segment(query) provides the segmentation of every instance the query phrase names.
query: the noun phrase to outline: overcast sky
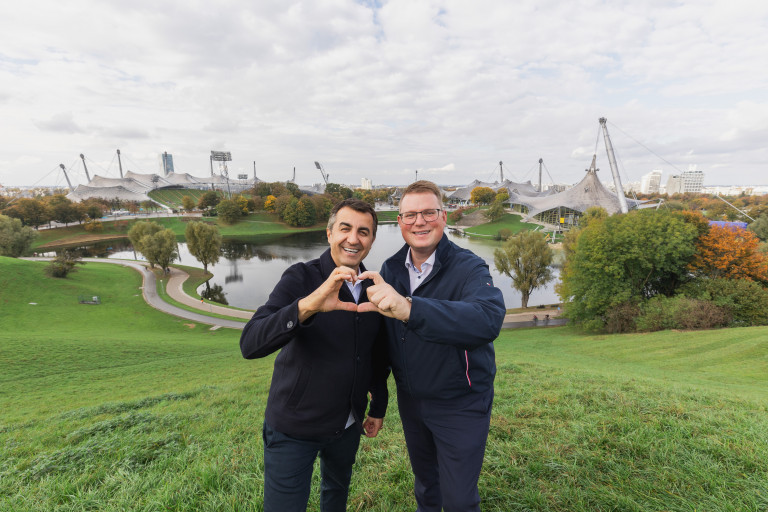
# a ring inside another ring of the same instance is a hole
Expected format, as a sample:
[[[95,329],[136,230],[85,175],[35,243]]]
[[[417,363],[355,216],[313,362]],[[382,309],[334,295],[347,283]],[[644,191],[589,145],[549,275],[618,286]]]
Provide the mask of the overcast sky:
[[[121,149],[123,170],[147,173],[160,171],[159,154],[172,153],[176,172],[210,175],[210,150],[231,151],[230,174],[248,173],[266,181],[289,180],[296,167],[296,182],[305,186],[323,180],[313,161],[320,161],[332,181],[359,186],[361,178],[370,178],[374,184],[409,184],[417,175],[444,185],[499,179],[499,160],[506,179],[538,181],[538,159],[544,160],[544,182],[574,183],[581,179],[595,151],[602,181],[611,175],[598,119],[605,116],[624,182],[637,181],[652,169],[663,169],[662,182],[693,165],[705,173],[705,184],[768,185],[768,2],[745,0],[710,1],[486,0],[228,0],[35,1],[4,2],[0,12],[0,185],[66,185],[58,164],[65,164],[74,185],[87,183],[79,153],[84,153],[91,176],[119,177],[116,149]]]

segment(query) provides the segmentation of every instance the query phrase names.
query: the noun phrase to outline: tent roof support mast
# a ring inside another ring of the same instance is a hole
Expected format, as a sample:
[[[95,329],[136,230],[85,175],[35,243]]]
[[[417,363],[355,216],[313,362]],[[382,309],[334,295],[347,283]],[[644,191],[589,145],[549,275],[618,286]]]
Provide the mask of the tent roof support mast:
[[[620,177],[611,141],[606,127],[607,119],[602,117],[599,122],[603,131],[607,153],[613,177],[617,195],[622,213],[628,213],[628,207]]]

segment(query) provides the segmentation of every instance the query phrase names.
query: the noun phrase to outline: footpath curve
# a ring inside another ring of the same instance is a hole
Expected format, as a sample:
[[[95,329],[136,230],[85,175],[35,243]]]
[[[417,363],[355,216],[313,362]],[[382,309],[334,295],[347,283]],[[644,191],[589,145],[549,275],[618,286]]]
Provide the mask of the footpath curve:
[[[193,312],[170,304],[157,295],[156,280],[154,273],[147,268],[146,263],[140,261],[102,258],[84,258],[83,262],[92,262],[118,264],[131,268],[139,272],[143,278],[142,290],[145,301],[151,306],[161,311],[181,318],[213,326],[214,328],[223,327],[242,330],[247,322],[253,315],[251,311],[235,309],[224,306],[206,303],[191,296],[184,292],[183,284],[190,275],[180,269],[171,267],[168,281],[166,287],[166,291],[173,300],[192,308],[211,313],[243,319],[243,321],[218,318]],[[502,328],[545,327],[552,327],[566,324],[567,320],[559,317],[560,311],[555,309],[539,309],[534,311],[524,313],[506,314]],[[35,261],[50,261],[51,257],[29,257],[21,259]],[[534,316],[539,317],[535,321]]]
[[[156,281],[154,273],[148,269],[145,263],[134,260],[129,260],[98,258],[85,258],[81,261],[86,263],[91,262],[117,264],[131,268],[139,272],[143,277],[142,287],[143,297],[148,304],[158,310],[181,318],[213,326],[217,328],[223,327],[242,330],[247,322],[218,318],[197,313],[180,308],[165,301],[157,294]],[[188,277],[187,273],[171,267],[171,277],[167,285],[167,292],[171,298],[183,304],[213,313],[250,319],[252,313],[204,303],[194,299],[182,291],[182,284]],[[38,257],[22,258],[33,261],[50,261],[52,258]]]

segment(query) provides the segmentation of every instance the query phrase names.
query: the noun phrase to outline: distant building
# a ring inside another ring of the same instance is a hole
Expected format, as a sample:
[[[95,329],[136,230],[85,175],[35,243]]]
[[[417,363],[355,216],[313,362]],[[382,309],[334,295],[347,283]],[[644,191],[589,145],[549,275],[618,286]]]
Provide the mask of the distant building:
[[[682,173],[682,176],[684,184],[684,192],[701,193],[703,187],[704,173],[701,171],[696,170],[696,166],[689,166],[689,170]]]
[[[654,194],[659,193],[660,189],[661,182],[662,170],[652,170],[651,172],[643,176],[642,176],[640,184],[640,193],[645,194]]]
[[[691,166],[688,171],[685,171],[679,175],[672,175],[668,180],[666,186],[666,194],[689,193],[702,193],[703,187],[704,173],[695,169],[695,166]]]
[[[361,189],[366,190],[371,190],[372,188],[372,183],[370,179],[366,178],[362,178],[361,181]]]
[[[162,174],[163,176],[167,176],[172,173],[174,173],[173,159],[171,154],[165,152],[160,155],[160,159]]]
[[[684,184],[682,176],[678,175],[671,175],[668,179],[665,189],[666,193],[670,195],[683,193],[684,188]]]

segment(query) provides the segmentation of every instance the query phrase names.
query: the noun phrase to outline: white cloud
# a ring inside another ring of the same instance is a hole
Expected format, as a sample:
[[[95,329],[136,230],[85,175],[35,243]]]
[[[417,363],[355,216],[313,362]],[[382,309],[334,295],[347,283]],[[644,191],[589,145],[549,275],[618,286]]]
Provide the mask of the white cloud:
[[[685,168],[691,162],[707,174],[707,183],[763,183],[768,73],[761,60],[768,43],[768,7],[737,0],[724,4],[716,0],[653,0],[647,2],[580,0],[574,2],[478,0],[389,0],[376,7],[351,0],[294,1],[132,2],[74,0],[64,5],[49,1],[18,2],[5,9],[0,25],[5,40],[0,53],[0,103],[3,113],[0,183],[27,184],[44,178],[60,162],[76,162],[81,151],[116,175],[113,152],[119,147],[135,171],[155,172],[161,151],[171,152],[178,171],[207,174],[210,149],[227,149],[233,152],[232,168],[252,169],[254,160],[261,179],[288,179],[295,164],[300,184],[321,180],[313,160],[321,160],[335,179],[357,184],[361,176],[376,177],[375,182],[404,184],[414,178],[415,170],[457,183],[487,178],[501,159],[513,177],[527,177],[542,157],[555,180],[571,183],[580,179],[597,147],[598,167],[608,168],[597,119],[605,115],[623,169],[634,181],[665,160]]]

